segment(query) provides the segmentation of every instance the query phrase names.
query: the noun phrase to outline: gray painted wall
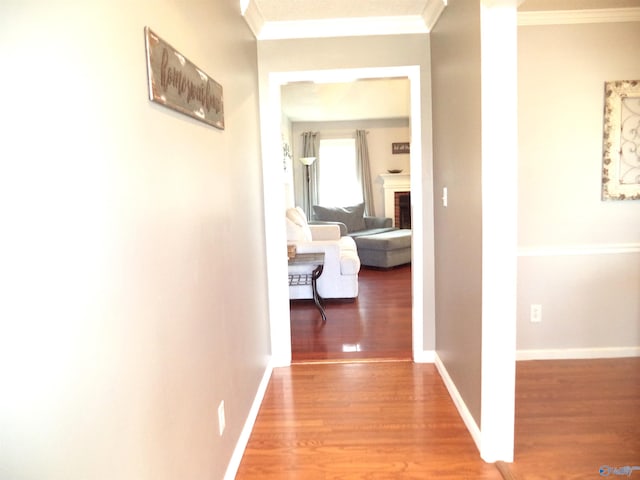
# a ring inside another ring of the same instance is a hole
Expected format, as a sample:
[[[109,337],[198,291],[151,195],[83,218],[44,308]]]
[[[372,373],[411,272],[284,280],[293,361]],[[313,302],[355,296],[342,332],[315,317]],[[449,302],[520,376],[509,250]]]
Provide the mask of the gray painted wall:
[[[640,346],[640,201],[604,202],[600,199],[604,81],[640,79],[640,66],[637,49],[640,39],[640,22],[599,24],[535,26],[519,27],[519,238],[518,331],[517,346],[519,350],[582,349],[587,351],[576,355],[600,355],[603,348],[624,349]],[[530,304],[542,304],[542,323],[530,324]]]
[[[449,3],[431,35],[433,110],[433,155],[435,203],[436,350],[477,424],[480,425],[481,403],[482,289],[482,268],[481,133],[480,86],[480,2],[470,0]],[[444,208],[439,198],[444,187],[448,188],[448,207]]]

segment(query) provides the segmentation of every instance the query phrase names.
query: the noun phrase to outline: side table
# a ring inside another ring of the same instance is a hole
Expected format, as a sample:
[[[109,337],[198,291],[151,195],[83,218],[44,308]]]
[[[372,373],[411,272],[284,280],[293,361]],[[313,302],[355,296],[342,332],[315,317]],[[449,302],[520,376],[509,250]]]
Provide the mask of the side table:
[[[326,322],[326,313],[323,305],[324,301],[317,291],[317,280],[322,273],[324,262],[324,253],[298,253],[295,257],[288,259],[289,272],[288,279],[290,286],[311,285],[313,294],[313,300],[321,315],[323,322]],[[313,270],[309,273],[295,273],[290,270],[295,266],[309,266]]]

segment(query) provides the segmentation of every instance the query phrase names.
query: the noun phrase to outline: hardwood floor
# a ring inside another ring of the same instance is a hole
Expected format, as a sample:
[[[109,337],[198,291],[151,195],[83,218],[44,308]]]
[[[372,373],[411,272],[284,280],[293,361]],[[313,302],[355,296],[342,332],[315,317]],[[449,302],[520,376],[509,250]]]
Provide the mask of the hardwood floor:
[[[554,478],[571,479],[600,478],[599,469],[603,466],[615,467],[640,466],[640,358],[623,358],[619,359],[542,361],[517,362],[515,440],[515,460],[510,469],[518,479],[533,480]],[[640,470],[634,472],[629,476],[640,478]],[[621,477],[610,473],[611,478]]]
[[[362,268],[359,277],[359,297],[354,301],[328,301],[326,306],[327,322],[323,324],[317,310],[311,301],[297,301],[291,302],[292,359],[294,363],[313,361],[329,361],[380,360],[384,359],[407,360],[412,359],[411,316],[411,265],[406,265],[387,270],[379,270]]]
[[[240,480],[263,479],[492,479],[515,478],[519,480],[600,478],[599,469],[605,465],[614,468],[640,466],[640,358],[604,360],[518,362],[516,383],[515,460],[513,464],[492,465],[483,462],[433,365],[407,362],[307,364],[275,369],[236,478]],[[640,476],[640,471],[631,471],[629,477]],[[610,477],[621,478],[611,470]]]
[[[275,369],[236,478],[240,480],[259,479],[447,479],[500,479],[501,475],[494,466],[481,461],[474,444],[456,410],[434,365],[405,362],[309,364]]]
[[[612,470],[616,468],[640,467],[640,358],[597,360],[517,362],[516,385],[515,462],[492,465],[483,463],[434,366],[411,363],[411,268],[407,266],[386,271],[363,269],[360,276],[360,297],[354,302],[329,301],[327,308],[328,322],[323,325],[312,302],[293,302],[291,308],[292,350],[294,366],[275,370],[237,475],[238,479],[497,479],[529,480],[601,478],[600,469],[614,478],[640,476],[640,470]]]

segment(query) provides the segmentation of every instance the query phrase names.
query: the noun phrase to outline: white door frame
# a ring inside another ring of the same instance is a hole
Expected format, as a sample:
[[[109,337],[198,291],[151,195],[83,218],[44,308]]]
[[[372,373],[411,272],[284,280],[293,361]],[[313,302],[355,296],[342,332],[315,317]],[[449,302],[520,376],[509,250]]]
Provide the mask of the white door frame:
[[[285,197],[283,186],[281,132],[281,107],[280,94],[281,86],[289,82],[300,81],[319,81],[338,82],[346,78],[374,78],[409,77],[411,97],[411,119],[410,123],[411,141],[410,161],[411,175],[412,245],[412,342],[413,358],[415,362],[433,361],[433,352],[424,352],[424,316],[425,294],[428,305],[435,305],[433,288],[424,293],[425,239],[428,235],[428,244],[433,245],[433,220],[426,221],[423,194],[423,150],[420,66],[407,66],[284,72],[271,72],[268,78],[268,89],[267,112],[262,116],[264,200],[268,287],[272,362],[273,367],[291,365],[291,344],[290,315],[286,274],[286,241],[284,217]],[[434,265],[433,252],[430,248],[428,265]],[[432,199],[427,198],[428,204],[432,205]]]

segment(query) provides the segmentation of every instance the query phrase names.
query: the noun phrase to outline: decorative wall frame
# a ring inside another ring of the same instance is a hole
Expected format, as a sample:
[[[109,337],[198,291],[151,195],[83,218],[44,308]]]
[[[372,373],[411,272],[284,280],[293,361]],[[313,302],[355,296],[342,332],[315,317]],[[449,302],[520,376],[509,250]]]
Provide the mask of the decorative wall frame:
[[[640,80],[630,80],[628,81],[615,81],[605,82],[605,96],[603,142],[602,200],[640,200]]]
[[[392,143],[392,154],[409,154],[410,152],[410,142],[394,142],[396,143]]]
[[[158,36],[149,27],[145,27],[145,43],[146,49],[149,96],[150,100],[189,116],[220,129],[224,128],[223,87]]]

